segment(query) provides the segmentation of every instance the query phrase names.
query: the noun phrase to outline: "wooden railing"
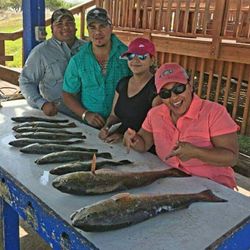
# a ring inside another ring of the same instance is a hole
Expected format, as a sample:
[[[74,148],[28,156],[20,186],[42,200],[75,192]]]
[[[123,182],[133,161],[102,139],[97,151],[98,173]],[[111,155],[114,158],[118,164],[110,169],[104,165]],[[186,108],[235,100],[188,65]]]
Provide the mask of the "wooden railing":
[[[222,0],[218,1],[212,0],[96,0],[85,4],[79,5],[71,9],[74,14],[80,14],[80,22],[81,38],[85,39],[84,29],[85,25],[85,16],[88,8],[96,5],[106,8],[110,14],[113,24],[114,31],[119,37],[123,41],[127,44],[136,37],[143,36],[152,40],[156,46],[157,54],[156,58],[159,65],[168,62],[175,62],[179,63],[188,70],[193,84],[197,94],[203,98],[220,103],[226,107],[233,118],[241,127],[240,133],[250,135],[250,44],[250,0]],[[4,35],[0,33],[0,49],[4,46],[1,41],[7,40]],[[0,56],[0,63],[4,64],[2,59],[7,59],[3,52]],[[14,35],[8,34],[11,39],[16,38]],[[50,25],[50,20],[46,20],[46,25]],[[0,78],[2,78],[1,69],[0,71]]]

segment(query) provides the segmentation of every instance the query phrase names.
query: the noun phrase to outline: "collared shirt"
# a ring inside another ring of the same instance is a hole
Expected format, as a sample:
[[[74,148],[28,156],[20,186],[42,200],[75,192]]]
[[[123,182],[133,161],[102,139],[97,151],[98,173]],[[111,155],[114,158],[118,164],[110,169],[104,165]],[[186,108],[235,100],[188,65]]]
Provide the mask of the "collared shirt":
[[[64,73],[68,63],[71,57],[78,52],[81,46],[86,42],[77,38],[75,42],[70,49],[65,42],[58,41],[54,38],[51,38],[36,46],[31,52],[27,59],[19,78],[19,83],[21,91],[30,106],[40,109],[47,102],[54,102],[59,105],[62,104],[62,88]]]
[[[236,132],[239,128],[237,124],[232,119],[224,107],[216,103],[201,99],[196,95],[194,95],[191,105],[187,113],[178,119],[176,127],[172,121],[169,108],[165,104],[152,108],[149,112],[142,126],[147,131],[152,133],[158,157],[172,167],[178,168],[190,174],[198,176],[206,177],[231,188],[236,187],[236,184],[233,170],[230,166],[220,167],[216,167],[210,164],[202,162],[199,159],[193,158],[187,161],[183,162],[177,157],[172,157],[168,159],[165,159],[172,151],[178,141],[184,141],[200,147],[209,148],[213,147],[211,140],[212,137]]]
[[[64,91],[73,94],[80,92],[81,94],[81,104],[88,110],[99,114],[106,119],[110,114],[114,95],[117,84],[120,79],[131,74],[127,64],[128,61],[119,59],[120,55],[127,50],[127,46],[120,41],[113,33],[111,39],[112,45],[106,70],[106,74],[103,74],[101,67],[93,53],[92,47],[92,43],[90,42],[86,44],[81,48],[80,52],[71,59],[65,73],[63,88]]]

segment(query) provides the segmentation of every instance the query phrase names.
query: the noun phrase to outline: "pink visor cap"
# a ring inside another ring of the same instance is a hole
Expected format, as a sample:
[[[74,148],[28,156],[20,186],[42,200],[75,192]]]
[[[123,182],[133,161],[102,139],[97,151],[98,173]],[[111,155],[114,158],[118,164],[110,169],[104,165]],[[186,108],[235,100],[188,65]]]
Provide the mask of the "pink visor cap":
[[[159,93],[162,87],[168,83],[178,83],[187,84],[189,78],[184,68],[179,65],[180,64],[172,63],[165,63],[167,64],[163,64],[156,72],[155,77],[155,83],[157,91],[157,93]]]
[[[121,55],[122,58],[127,56],[129,54],[133,54],[142,55],[149,54],[152,56],[156,55],[155,54],[155,47],[153,43],[149,40],[145,38],[136,38],[129,44],[128,49],[128,50]]]

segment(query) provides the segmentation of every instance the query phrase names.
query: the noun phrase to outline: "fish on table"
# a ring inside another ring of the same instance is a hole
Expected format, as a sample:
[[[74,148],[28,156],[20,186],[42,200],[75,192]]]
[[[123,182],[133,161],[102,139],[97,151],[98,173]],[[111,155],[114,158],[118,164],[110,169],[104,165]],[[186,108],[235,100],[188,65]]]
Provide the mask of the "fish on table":
[[[84,171],[65,174],[57,177],[52,181],[52,185],[56,188],[62,192],[73,194],[82,195],[93,195],[106,193],[116,191],[124,190],[143,186],[148,185],[160,178],[169,177],[184,177],[191,176],[175,168],[169,169],[139,172],[133,172],[117,171],[109,169],[101,169],[94,172],[96,173],[88,172],[84,172]]]
[[[75,151],[98,152],[98,149],[87,148],[81,147],[64,145],[56,144],[48,143],[50,144],[44,144],[34,143],[32,144],[31,144],[21,148],[20,151],[21,152],[31,154],[46,154],[54,152],[67,151]]]
[[[14,140],[9,142],[9,145],[16,147],[23,147],[32,144],[36,143],[43,144],[50,144],[50,143],[54,144],[67,145],[79,143],[83,143],[85,141],[80,139],[76,140],[53,140],[37,139],[33,139],[23,138],[25,139],[20,139]]]
[[[83,132],[79,132],[69,131],[65,129],[57,128],[53,128],[37,127],[20,127],[22,128],[17,128],[16,127],[15,132],[19,133],[32,132],[44,132],[53,133],[57,133],[61,132],[59,133],[72,134],[77,134],[81,135],[82,133]]]
[[[54,123],[66,123],[70,121],[67,119],[54,119],[41,117],[31,116],[21,116],[19,117],[11,117],[11,120],[19,123],[28,122],[40,121]]]
[[[59,175],[61,175],[74,172],[85,171],[89,171],[91,170],[92,162],[89,162],[77,161],[75,162],[70,162],[56,167],[50,170],[50,174]],[[109,160],[104,160],[106,161],[102,161],[96,162],[96,169],[100,169],[106,167],[118,166],[123,165],[128,165],[134,163],[128,160],[113,161]]]
[[[70,151],[69,151],[63,151],[59,152],[56,152],[47,154],[39,158],[34,162],[38,164],[57,163],[68,162],[73,161],[77,161],[79,160],[84,161],[88,161],[92,159],[94,154],[96,154],[97,157],[100,157],[108,159],[112,159],[112,155],[108,152],[97,153],[91,152]]]
[[[88,232],[98,232],[122,228],[139,223],[145,220],[149,219],[162,213],[171,212],[182,209],[188,208],[193,202],[226,202],[226,200],[218,197],[213,194],[211,190],[206,190],[199,193],[181,194],[165,194],[155,195],[141,194],[135,195],[127,193],[123,194],[119,194],[80,209],[71,215],[72,224],[76,227]]]
[[[86,136],[82,134],[71,134],[57,133],[39,132],[25,132],[27,133],[16,134],[15,136],[17,139],[22,138],[42,139],[53,140],[66,140],[74,138],[86,139]]]
[[[34,121],[36,122],[27,122],[21,123],[17,125],[12,127],[12,128],[14,131],[18,128],[25,127],[38,127],[55,128],[73,128],[77,127],[75,123],[74,122],[68,123],[62,123],[64,124],[56,123],[42,122],[36,121],[38,122]]]

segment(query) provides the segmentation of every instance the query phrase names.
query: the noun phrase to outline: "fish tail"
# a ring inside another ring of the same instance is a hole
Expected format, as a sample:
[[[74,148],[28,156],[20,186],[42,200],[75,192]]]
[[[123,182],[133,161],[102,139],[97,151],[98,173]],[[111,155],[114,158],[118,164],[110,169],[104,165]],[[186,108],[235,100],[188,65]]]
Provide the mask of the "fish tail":
[[[68,126],[72,128],[77,127],[75,123],[73,122],[69,123]]]
[[[203,192],[198,193],[199,196],[203,198],[202,199],[203,201],[218,202],[227,202],[227,200],[221,198],[216,196],[217,195],[214,195],[212,191],[207,189],[208,190],[201,191]]]

